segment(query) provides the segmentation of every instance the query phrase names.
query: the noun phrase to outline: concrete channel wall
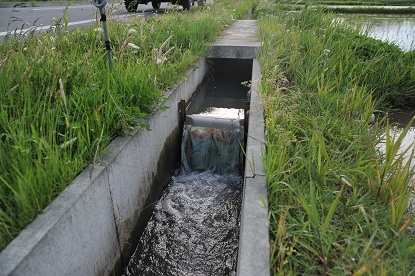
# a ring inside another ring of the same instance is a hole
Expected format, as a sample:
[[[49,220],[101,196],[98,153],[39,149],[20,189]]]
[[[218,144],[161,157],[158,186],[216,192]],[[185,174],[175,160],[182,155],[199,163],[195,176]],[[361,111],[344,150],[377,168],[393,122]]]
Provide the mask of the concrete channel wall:
[[[158,199],[164,186],[174,171],[179,157],[179,143],[180,139],[178,103],[182,100],[189,101],[207,73],[207,61],[203,58],[178,86],[166,93],[168,100],[163,105],[169,107],[156,110],[146,122],[150,124],[152,130],[137,130],[124,137],[118,137],[107,147],[100,162],[90,165],[45,209],[46,210],[0,253],[0,275],[118,275],[133,253],[139,237],[132,235],[144,227],[151,213],[153,203]],[[261,160],[264,137],[262,106],[258,96],[258,83],[260,76],[259,64],[255,57],[259,44],[256,35],[256,22],[251,20],[236,21],[213,47],[207,57],[215,58],[252,59],[253,65],[249,127],[241,225],[240,243],[237,275],[269,275],[269,249],[267,203],[267,194],[264,171]]]
[[[177,163],[174,159],[175,151],[180,140],[178,103],[181,99],[188,101],[206,74],[206,62],[203,58],[180,84],[165,95],[170,98],[163,105],[168,107],[164,111],[160,109],[150,116],[148,122],[153,130],[137,130],[124,137],[118,137],[106,148],[103,159],[97,164],[89,166],[45,209],[43,213],[3,250],[0,255],[0,275],[101,275],[118,274],[123,262],[127,262],[135,249],[131,234],[136,228],[143,210],[150,206],[148,198],[154,189],[162,191],[160,172],[170,170],[165,177],[170,178]],[[173,156],[173,162],[161,162],[168,160]]]
[[[237,271],[237,276],[246,276],[259,275],[264,276],[270,274],[269,253],[270,255],[269,232],[268,204],[266,178],[262,158],[262,154],[265,149],[264,144],[264,122],[263,107],[259,97],[259,89],[258,85],[261,77],[260,67],[257,59],[253,59],[252,81],[248,127],[249,132],[247,138],[245,168],[244,183],[239,244]]]

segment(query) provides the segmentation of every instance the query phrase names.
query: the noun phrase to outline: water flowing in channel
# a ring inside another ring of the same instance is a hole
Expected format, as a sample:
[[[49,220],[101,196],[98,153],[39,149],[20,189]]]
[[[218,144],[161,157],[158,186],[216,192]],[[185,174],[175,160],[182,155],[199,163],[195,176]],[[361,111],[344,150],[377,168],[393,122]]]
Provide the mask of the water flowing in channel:
[[[243,144],[243,132],[239,123],[231,122],[223,128],[217,128],[188,125],[184,127],[182,146],[182,162],[181,173],[173,177],[167,188],[156,205],[152,216],[139,242],[138,246],[125,271],[125,275],[235,275],[236,269],[243,179],[241,175],[243,160],[243,156],[241,148]]]
[[[202,118],[202,126],[186,125],[184,129],[182,147],[181,145],[182,163],[181,169],[182,173],[188,173],[194,171],[208,171],[224,173],[238,173],[242,169],[243,157],[241,149],[243,142],[243,133],[241,129],[239,120],[222,119]],[[207,127],[203,126],[204,121],[209,121],[209,123],[223,126],[226,128]]]

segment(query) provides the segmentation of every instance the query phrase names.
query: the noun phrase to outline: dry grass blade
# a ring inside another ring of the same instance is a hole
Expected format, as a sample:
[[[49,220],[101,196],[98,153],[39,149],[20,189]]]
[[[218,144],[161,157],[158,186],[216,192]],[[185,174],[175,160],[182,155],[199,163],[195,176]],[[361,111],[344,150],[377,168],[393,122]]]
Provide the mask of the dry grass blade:
[[[120,48],[118,55],[118,59],[119,63],[121,61],[121,57],[125,50],[127,46],[135,36],[136,35],[132,35],[128,37],[124,42]]]

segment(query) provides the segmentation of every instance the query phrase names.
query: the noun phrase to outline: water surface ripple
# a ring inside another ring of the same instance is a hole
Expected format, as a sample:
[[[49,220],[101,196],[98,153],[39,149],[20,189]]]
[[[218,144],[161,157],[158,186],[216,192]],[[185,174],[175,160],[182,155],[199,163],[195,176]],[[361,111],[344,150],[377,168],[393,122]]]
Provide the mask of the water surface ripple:
[[[209,172],[194,172],[189,174],[174,176],[171,182],[156,206],[152,216],[139,242],[138,246],[125,271],[125,275],[235,275],[236,268],[240,220],[240,212],[242,196],[242,176],[231,174],[222,175]]]

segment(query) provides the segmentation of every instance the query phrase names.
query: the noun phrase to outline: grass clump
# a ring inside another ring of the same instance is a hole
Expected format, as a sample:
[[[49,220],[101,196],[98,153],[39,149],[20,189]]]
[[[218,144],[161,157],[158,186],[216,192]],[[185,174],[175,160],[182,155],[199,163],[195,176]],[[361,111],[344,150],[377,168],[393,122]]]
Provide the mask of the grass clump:
[[[121,135],[136,127],[151,128],[140,122],[139,118],[145,117],[165,100],[162,92],[179,81],[191,67],[208,49],[207,42],[214,40],[226,26],[247,13],[252,6],[252,1],[223,0],[184,12],[172,11],[165,15],[118,24],[109,20],[109,31],[113,53],[114,71],[108,72],[102,32],[97,21],[97,29],[91,28],[71,30],[61,26],[55,26],[45,34],[37,34],[34,29],[22,35],[7,38],[0,46],[0,142],[0,251],[53,200],[88,163],[96,160],[103,148],[117,135]]]
[[[414,212],[407,207],[409,199],[415,193],[409,183],[415,169],[403,165],[404,155],[397,153],[402,137],[387,138],[385,155],[378,151],[376,146],[380,141],[381,126],[372,122],[372,114],[375,109],[388,106],[414,102],[413,89],[414,80],[413,63],[405,63],[413,58],[411,53],[405,54],[397,48],[360,35],[358,31],[334,21],[321,11],[305,7],[301,12],[282,10],[276,5],[262,4],[257,10],[260,34],[263,45],[259,55],[263,77],[261,88],[265,110],[266,146],[265,166],[268,186],[271,244],[271,268],[275,275],[320,274],[339,275],[385,274],[404,275],[414,273],[415,250],[414,235],[406,227],[414,222]],[[394,82],[391,87],[387,81]]]

